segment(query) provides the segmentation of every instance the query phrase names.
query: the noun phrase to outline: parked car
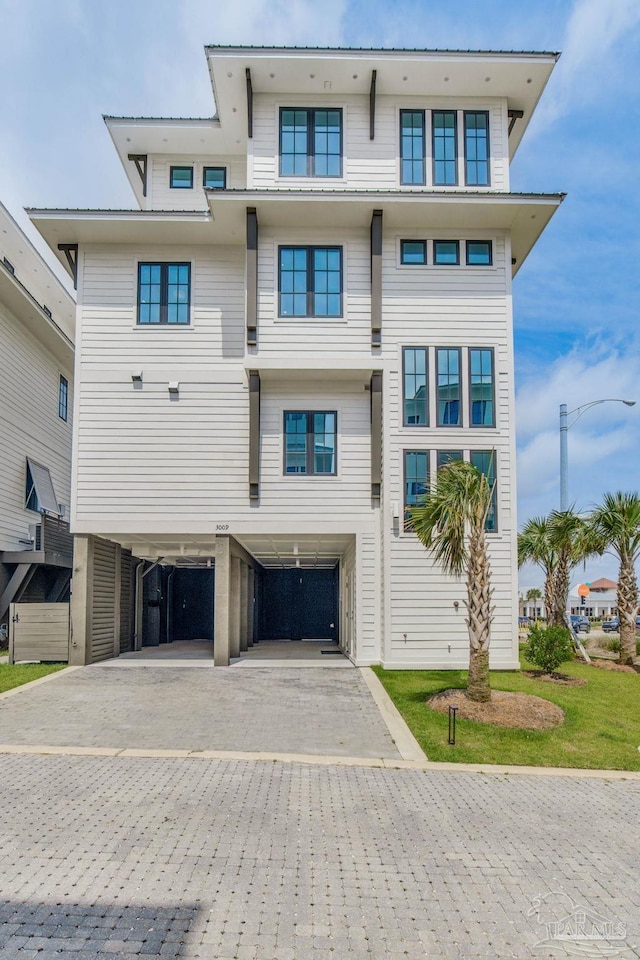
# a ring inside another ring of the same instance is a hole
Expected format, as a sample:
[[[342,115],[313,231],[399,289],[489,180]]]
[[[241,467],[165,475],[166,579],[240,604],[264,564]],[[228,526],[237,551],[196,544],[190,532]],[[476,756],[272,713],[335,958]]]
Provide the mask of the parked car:
[[[573,630],[577,633],[583,632],[584,633],[589,633],[591,628],[589,619],[585,616],[581,615],[571,615],[570,619]]]
[[[602,626],[602,630],[605,632],[617,632],[619,629],[619,619],[620,618],[616,617],[603,621]]]
[[[519,616],[518,619],[518,625],[521,626],[528,626],[532,623],[531,622],[530,618],[527,616]]]

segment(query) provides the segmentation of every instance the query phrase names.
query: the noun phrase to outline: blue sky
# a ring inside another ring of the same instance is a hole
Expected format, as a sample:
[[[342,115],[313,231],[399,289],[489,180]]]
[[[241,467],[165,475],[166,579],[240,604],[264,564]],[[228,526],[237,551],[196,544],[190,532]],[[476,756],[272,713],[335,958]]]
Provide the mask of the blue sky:
[[[546,512],[558,504],[558,404],[565,401],[572,408],[595,399],[615,396],[639,400],[635,409],[608,403],[591,410],[570,432],[570,499],[584,509],[609,489],[637,489],[640,460],[640,231],[639,153],[640,149],[640,0],[457,0],[394,0],[137,0],[0,0],[0,198],[29,232],[22,206],[119,207],[135,203],[102,120],[102,113],[137,115],[211,115],[211,91],[202,48],[205,43],[233,43],[560,50],[563,54],[512,166],[512,190],[565,192],[569,195],[515,281],[514,304],[517,383],[519,519]],[[604,558],[588,567],[587,577],[616,573],[614,561]],[[539,577],[525,573],[522,586],[537,584]]]

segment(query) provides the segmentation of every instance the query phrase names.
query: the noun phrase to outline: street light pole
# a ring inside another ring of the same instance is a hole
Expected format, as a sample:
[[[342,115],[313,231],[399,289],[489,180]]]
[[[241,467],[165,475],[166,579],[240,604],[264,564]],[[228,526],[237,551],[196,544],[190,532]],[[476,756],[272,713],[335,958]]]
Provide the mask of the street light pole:
[[[592,407],[600,404],[612,402],[621,403],[630,407],[636,404],[636,400],[627,400],[615,398],[608,398],[589,402],[576,408],[571,411],[567,411],[567,404],[560,404],[560,511],[568,511],[568,429],[575,424],[586,411]],[[577,414],[570,423],[568,417]]]

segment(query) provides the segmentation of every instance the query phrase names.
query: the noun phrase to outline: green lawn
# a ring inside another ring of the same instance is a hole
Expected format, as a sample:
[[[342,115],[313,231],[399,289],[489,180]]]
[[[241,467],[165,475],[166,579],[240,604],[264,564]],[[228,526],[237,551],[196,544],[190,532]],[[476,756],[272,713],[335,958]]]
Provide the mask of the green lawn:
[[[457,720],[456,746],[447,745],[448,717],[430,710],[424,700],[437,691],[465,686],[466,671],[386,671],[378,666],[373,668],[429,759],[435,761],[446,761],[635,770],[640,770],[640,675],[608,671],[573,662],[560,668],[567,674],[588,680],[586,686],[568,687],[535,680],[515,672],[492,672],[491,680],[493,689],[534,694],[557,704],[565,711],[566,719],[559,727],[546,731],[511,730],[465,720]],[[526,670],[531,667],[523,658],[522,665]]]
[[[12,665],[5,663],[0,663],[0,693],[29,682],[57,671],[67,666],[67,664],[20,664]]]

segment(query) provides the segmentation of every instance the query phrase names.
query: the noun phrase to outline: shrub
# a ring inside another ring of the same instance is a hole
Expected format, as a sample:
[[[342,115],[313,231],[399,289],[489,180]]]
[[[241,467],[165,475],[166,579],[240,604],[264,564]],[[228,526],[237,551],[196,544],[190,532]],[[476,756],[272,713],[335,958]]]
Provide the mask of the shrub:
[[[528,659],[546,674],[555,671],[563,663],[573,659],[574,653],[573,641],[569,630],[563,627],[551,627],[545,628],[534,626],[530,628],[529,637]]]
[[[620,640],[617,638],[613,638],[608,640],[605,646],[606,649],[612,652],[619,653],[620,651]],[[636,655],[640,657],[640,640],[636,640]]]

